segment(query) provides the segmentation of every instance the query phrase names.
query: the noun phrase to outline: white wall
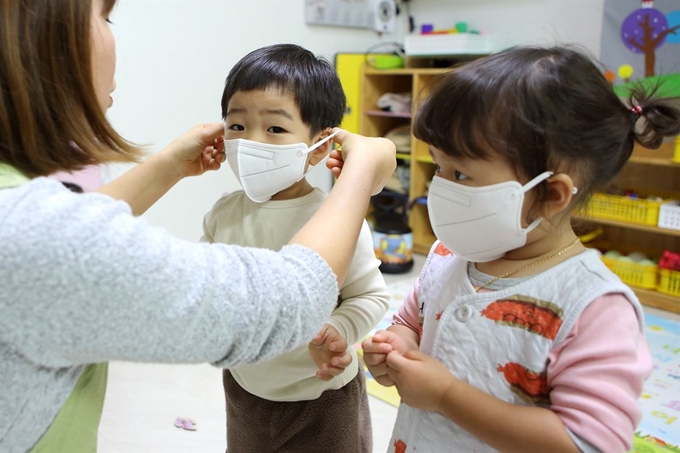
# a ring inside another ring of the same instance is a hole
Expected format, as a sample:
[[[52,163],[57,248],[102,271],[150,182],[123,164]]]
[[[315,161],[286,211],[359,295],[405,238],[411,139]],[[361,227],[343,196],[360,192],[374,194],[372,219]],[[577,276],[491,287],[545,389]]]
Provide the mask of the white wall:
[[[361,52],[380,41],[376,33],[366,30],[332,27],[307,26],[304,21],[304,0],[120,0],[111,18],[118,46],[117,90],[114,94],[115,104],[108,114],[114,125],[127,139],[149,145],[149,151],[156,151],[197,122],[220,121],[220,100],[225,77],[235,62],[252,49],[279,42],[294,42],[332,60],[336,52]],[[418,24],[432,22],[438,28],[448,28],[458,21],[467,21],[471,27],[500,36],[508,43],[538,43],[571,42],[584,45],[598,56],[604,0],[410,0],[410,9]],[[221,194],[240,187],[226,164],[220,172],[182,181],[145,215],[151,223],[165,228],[178,237],[195,240],[200,236],[202,218]],[[315,185],[327,188],[330,184],[330,174],[320,170],[311,179]],[[406,32],[405,22],[399,21],[395,34],[383,37],[387,41],[400,40]],[[112,170],[113,177],[127,168],[120,167]]]

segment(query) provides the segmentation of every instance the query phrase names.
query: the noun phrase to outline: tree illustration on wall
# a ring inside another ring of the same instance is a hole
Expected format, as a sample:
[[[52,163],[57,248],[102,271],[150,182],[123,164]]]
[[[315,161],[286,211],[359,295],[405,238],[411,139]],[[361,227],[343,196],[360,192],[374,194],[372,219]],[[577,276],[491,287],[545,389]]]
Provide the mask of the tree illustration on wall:
[[[679,33],[675,33],[680,29],[680,25],[669,26],[669,22],[664,13],[653,7],[653,0],[642,0],[642,7],[632,12],[624,21],[621,28],[621,38],[623,42],[630,51],[637,54],[643,54],[645,59],[645,77],[655,76],[656,50],[666,42],[667,35],[671,34],[675,35]]]

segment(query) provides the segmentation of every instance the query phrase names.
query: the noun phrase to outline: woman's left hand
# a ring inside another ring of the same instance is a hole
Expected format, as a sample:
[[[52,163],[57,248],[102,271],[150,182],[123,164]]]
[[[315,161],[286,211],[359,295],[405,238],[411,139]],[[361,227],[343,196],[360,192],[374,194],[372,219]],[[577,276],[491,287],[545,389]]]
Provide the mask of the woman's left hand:
[[[172,157],[179,164],[184,176],[198,176],[210,170],[218,170],[226,159],[226,155],[224,149],[224,123],[220,122],[208,123],[195,126],[169,144],[161,153],[165,153],[168,157]]]

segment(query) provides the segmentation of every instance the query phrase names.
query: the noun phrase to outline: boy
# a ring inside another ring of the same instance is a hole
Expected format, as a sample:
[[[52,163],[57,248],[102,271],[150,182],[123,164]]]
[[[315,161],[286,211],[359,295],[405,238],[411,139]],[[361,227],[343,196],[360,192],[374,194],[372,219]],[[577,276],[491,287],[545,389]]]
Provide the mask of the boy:
[[[310,185],[304,176],[309,167],[319,164],[330,151],[331,129],[341,123],[346,102],[337,74],[328,62],[296,45],[276,45],[255,50],[238,62],[228,75],[222,101],[222,114],[225,121],[225,147],[231,168],[245,189],[222,197],[205,217],[203,240],[280,250],[319,207],[327,194]],[[372,451],[372,432],[363,370],[351,345],[361,340],[383,317],[389,306],[389,296],[375,257],[369,227],[364,224],[350,271],[340,292],[338,308],[309,345],[255,365],[244,365],[223,372],[227,411],[227,451],[240,453],[293,452],[317,452],[352,453]],[[333,232],[328,231],[328,240],[333,240]],[[338,219],[338,228],[342,228],[342,219]]]

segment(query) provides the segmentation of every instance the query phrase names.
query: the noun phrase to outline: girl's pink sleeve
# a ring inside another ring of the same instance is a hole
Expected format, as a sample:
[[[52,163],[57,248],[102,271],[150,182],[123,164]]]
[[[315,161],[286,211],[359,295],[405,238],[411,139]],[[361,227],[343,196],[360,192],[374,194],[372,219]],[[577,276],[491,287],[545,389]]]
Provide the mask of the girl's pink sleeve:
[[[603,452],[626,452],[632,449],[633,434],[641,418],[641,410],[637,402],[642,390],[643,383],[652,371],[651,357],[634,308],[621,293],[604,295],[594,301],[584,310],[576,324],[565,340],[549,353],[548,384],[551,389],[551,408],[571,431]]]
[[[417,278],[411,291],[397,311],[393,316],[393,324],[406,326],[415,332],[420,336],[421,335],[420,314],[420,306],[417,295],[420,279]]]

